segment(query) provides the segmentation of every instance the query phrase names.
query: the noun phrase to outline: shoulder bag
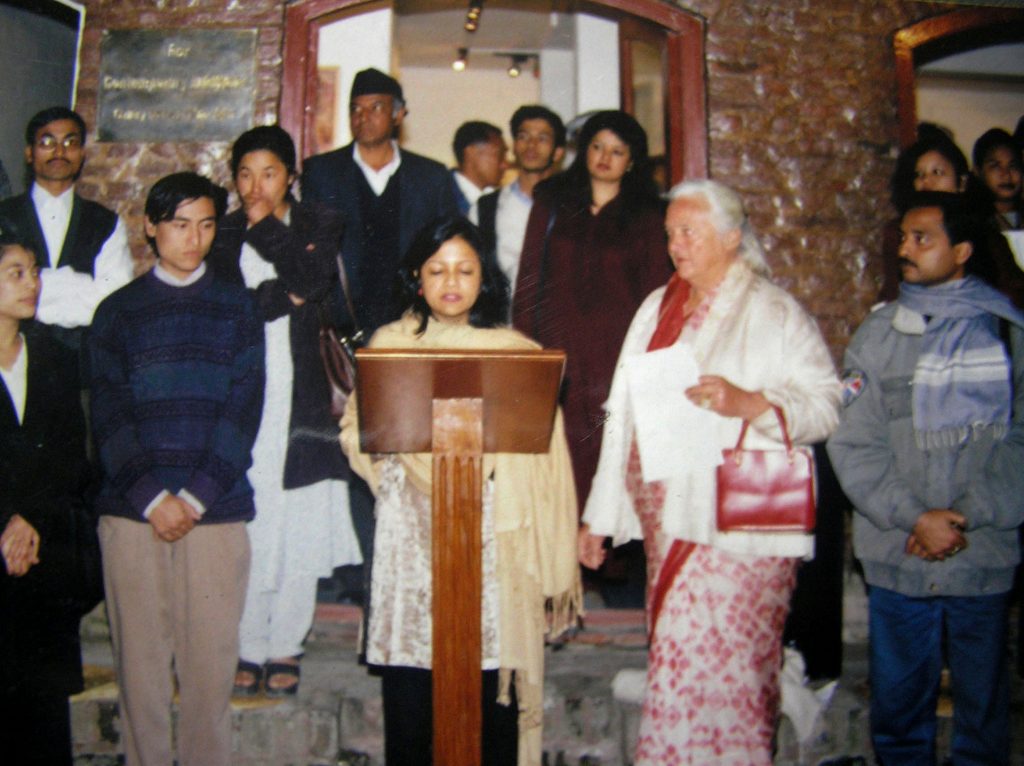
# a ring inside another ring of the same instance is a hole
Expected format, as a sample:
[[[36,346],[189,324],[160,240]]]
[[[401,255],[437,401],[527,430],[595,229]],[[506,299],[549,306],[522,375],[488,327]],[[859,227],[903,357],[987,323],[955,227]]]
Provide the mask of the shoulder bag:
[[[336,257],[338,268],[339,280],[348,311],[353,323],[353,332],[346,336],[340,334],[334,326],[323,303],[320,307],[319,349],[330,391],[331,415],[339,420],[342,416],[348,399],[355,387],[356,375],[355,350],[363,339],[363,332],[359,327],[348,287],[344,264],[339,253]]]

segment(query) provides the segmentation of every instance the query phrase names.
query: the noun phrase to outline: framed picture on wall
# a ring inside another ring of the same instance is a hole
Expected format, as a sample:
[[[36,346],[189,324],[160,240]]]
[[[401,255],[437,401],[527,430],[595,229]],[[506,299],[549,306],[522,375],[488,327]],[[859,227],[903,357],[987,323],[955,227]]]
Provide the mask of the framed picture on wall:
[[[314,142],[313,153],[319,153],[335,148],[335,130],[338,83],[340,78],[340,69],[336,66],[322,66],[317,68],[317,82],[316,101],[314,121]]]

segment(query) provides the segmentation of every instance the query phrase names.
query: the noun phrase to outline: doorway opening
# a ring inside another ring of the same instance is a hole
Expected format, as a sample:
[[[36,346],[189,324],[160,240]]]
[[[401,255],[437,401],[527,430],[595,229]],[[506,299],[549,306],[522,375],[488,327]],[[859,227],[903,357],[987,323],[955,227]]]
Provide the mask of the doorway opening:
[[[1024,10],[1007,8],[967,8],[926,19],[897,31],[894,40],[898,94],[899,142],[902,148],[914,142],[919,121],[935,122],[951,130],[956,141],[968,156],[975,139],[988,128],[998,126],[1013,131],[1024,101],[1024,74],[1020,66],[1024,52]]]
[[[665,184],[708,174],[703,18],[656,0],[488,0],[475,33],[463,32],[466,3],[453,0],[303,0],[287,7],[281,124],[295,137],[303,158],[347,139],[347,94],[354,71],[370,66],[398,73],[407,92],[411,117],[405,137],[411,148],[450,164],[445,145],[460,121],[487,117],[484,104],[500,101],[510,115],[527,94],[559,111],[567,121],[580,112],[598,108],[622,108],[635,115],[648,132]],[[483,86],[460,86],[450,65],[462,47],[468,48],[468,68]],[[524,57],[518,79],[506,75],[516,57]],[[444,128],[429,124],[428,114],[444,121]],[[459,101],[459,89],[469,91],[471,100]],[[332,60],[326,49],[340,52],[342,60]],[[508,120],[496,117],[490,121],[505,124]]]

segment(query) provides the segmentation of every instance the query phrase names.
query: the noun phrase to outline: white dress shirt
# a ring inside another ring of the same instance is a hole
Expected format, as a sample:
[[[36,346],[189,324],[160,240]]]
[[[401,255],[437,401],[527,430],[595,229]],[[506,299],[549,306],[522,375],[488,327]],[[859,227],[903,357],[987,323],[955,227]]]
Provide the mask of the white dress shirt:
[[[377,196],[383,194],[391,178],[399,169],[401,161],[401,153],[397,142],[393,140],[391,143],[393,148],[393,159],[379,170],[375,170],[362,159],[358,144],[353,144],[353,157],[356,164],[362,171],[370,187]]]
[[[19,424],[23,423],[27,391],[27,374],[28,350],[24,335],[20,335],[21,347],[17,357],[11,367],[7,369],[0,367],[0,375],[11,399]]]
[[[480,197],[494,191],[496,187],[488,186],[482,189],[476,185],[466,177],[459,170],[454,170],[452,174],[459,190],[470,205],[467,214],[467,218],[475,223],[477,219],[477,203]]]
[[[95,308],[108,295],[131,280],[135,274],[123,219],[119,215],[113,232],[104,243],[94,262],[94,275],[77,272],[69,266],[54,267],[60,256],[72,213],[73,187],[56,197],[34,183],[30,194],[41,226],[50,256],[51,266],[40,271],[41,289],[37,317],[42,322],[68,328],[90,325]]]
[[[518,180],[500,190],[497,204],[495,225],[496,243],[496,253],[498,265],[509,281],[510,291],[514,293],[522,249],[533,199],[522,191]]]

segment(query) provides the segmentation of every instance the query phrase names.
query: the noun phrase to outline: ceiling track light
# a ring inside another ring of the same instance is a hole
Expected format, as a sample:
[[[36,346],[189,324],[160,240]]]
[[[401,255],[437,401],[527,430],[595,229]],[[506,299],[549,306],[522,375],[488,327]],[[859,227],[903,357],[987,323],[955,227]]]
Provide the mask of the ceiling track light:
[[[512,78],[517,78],[522,74],[524,67],[532,61],[534,62],[534,71],[535,77],[539,72],[539,57],[536,54],[507,52],[494,54],[498,56],[506,57],[511,61],[506,71],[507,75]]]
[[[457,58],[452,63],[452,69],[457,72],[461,72],[465,70],[468,65],[468,48],[462,47],[457,49]]]
[[[511,58],[511,63],[507,70],[508,77],[516,78],[519,77],[522,72],[522,67],[528,61],[528,56],[522,55],[513,55]]]
[[[483,0],[469,0],[469,4],[464,25],[464,29],[468,32],[475,32],[479,26],[479,22],[483,7]]]

